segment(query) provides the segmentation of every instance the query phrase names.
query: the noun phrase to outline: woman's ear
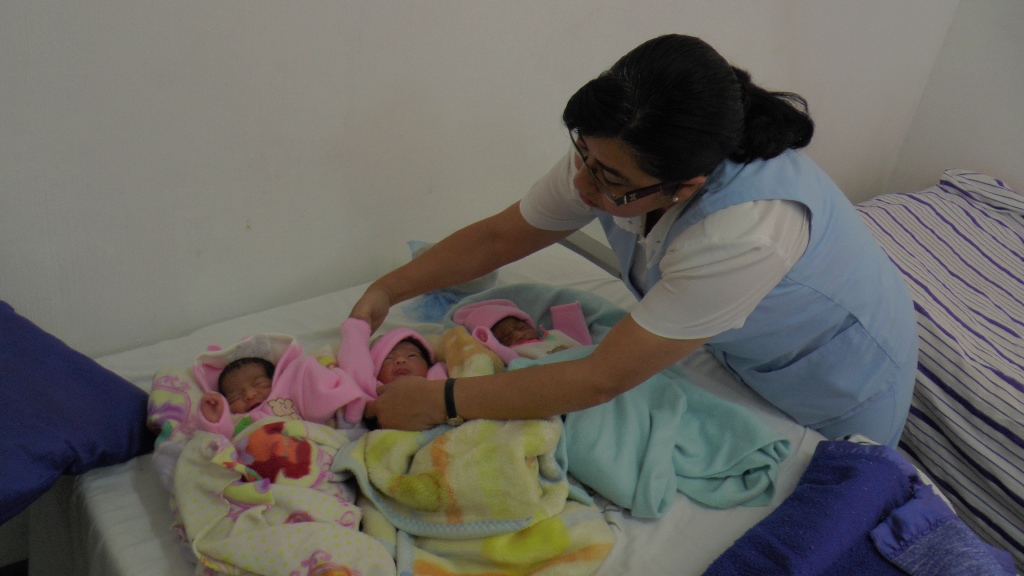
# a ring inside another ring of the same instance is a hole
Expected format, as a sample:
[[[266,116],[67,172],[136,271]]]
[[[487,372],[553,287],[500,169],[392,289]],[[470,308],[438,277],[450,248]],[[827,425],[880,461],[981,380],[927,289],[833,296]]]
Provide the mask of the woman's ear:
[[[672,203],[684,202],[688,200],[699,190],[703,187],[707,179],[705,175],[700,175],[681,183],[672,196]]]

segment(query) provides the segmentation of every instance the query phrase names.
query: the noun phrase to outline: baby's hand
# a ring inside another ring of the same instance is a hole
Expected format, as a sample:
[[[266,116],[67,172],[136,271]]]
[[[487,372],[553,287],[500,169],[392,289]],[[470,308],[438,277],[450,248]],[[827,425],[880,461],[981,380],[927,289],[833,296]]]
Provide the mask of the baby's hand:
[[[203,416],[208,422],[214,423],[218,422],[223,411],[223,396],[215,392],[206,392],[202,397],[200,401],[200,409]]]

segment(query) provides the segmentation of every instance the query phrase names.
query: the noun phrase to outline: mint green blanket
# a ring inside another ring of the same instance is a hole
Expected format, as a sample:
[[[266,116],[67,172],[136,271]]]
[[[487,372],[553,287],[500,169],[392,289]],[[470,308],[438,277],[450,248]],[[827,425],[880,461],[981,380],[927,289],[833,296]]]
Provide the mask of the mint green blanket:
[[[755,506],[768,504],[773,497],[779,464],[789,455],[790,441],[750,411],[697,387],[679,370],[671,367],[605,404],[565,415],[564,432],[558,447],[558,456],[567,472],[610,501],[631,511],[634,517],[657,518],[669,511],[677,490],[699,503],[719,509],[738,505]],[[492,298],[508,298],[542,324],[550,326],[550,306],[580,301],[594,342],[598,342],[626,312],[610,302],[589,293],[541,284],[516,284],[491,289],[466,298],[454,307]],[[512,369],[579,358],[591,353],[596,346],[587,346],[562,351],[540,360],[515,359],[508,368]]]

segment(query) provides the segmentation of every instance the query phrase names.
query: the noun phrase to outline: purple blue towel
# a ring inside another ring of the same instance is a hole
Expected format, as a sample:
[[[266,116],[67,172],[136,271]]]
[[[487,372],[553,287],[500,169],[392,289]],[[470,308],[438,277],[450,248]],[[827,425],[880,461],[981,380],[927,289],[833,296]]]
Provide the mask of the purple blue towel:
[[[1014,575],[1012,556],[982,542],[923,481],[905,459],[889,447],[837,441],[820,443],[808,467],[792,495],[771,514],[741,537],[712,564],[705,575],[765,575],[782,574],[831,575],[957,576]]]

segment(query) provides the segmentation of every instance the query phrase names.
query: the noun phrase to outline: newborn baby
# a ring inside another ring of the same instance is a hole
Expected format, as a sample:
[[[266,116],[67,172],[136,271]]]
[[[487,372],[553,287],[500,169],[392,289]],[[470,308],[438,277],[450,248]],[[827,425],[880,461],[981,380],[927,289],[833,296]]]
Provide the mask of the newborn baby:
[[[499,356],[506,364],[512,360],[521,357],[535,359],[563,350],[585,344],[590,344],[589,335],[585,335],[585,342],[581,342],[556,328],[549,330],[537,326],[533,319],[513,302],[505,299],[494,299],[469,304],[457,310],[453,315],[452,319],[455,323],[465,327],[471,334]],[[580,311],[577,325],[586,326]]]

